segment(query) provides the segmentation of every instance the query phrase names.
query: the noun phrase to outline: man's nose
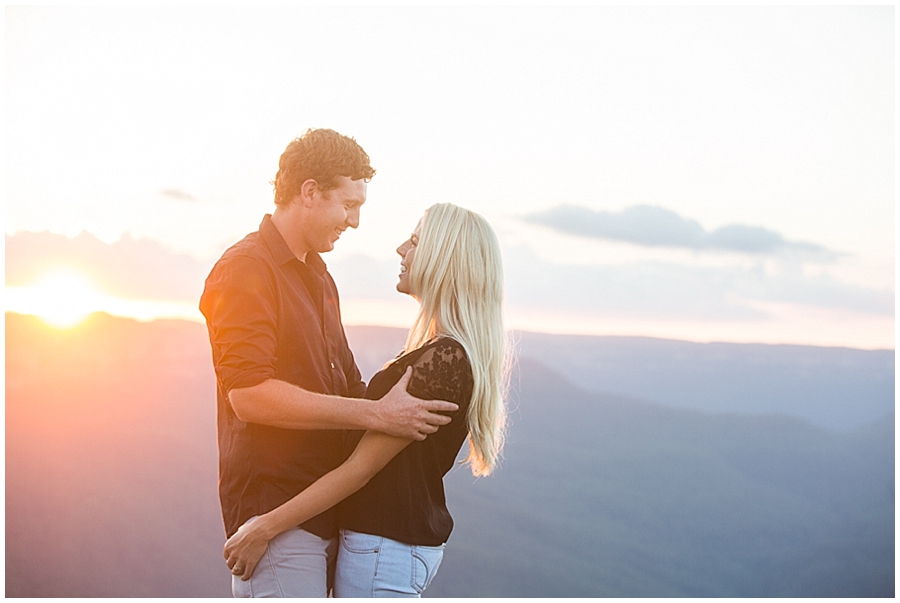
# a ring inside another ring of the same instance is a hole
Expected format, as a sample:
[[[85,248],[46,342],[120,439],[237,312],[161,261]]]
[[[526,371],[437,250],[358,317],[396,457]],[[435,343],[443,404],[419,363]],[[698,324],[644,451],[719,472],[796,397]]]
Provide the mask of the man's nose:
[[[355,229],[358,228],[360,220],[360,208],[356,207],[348,212],[347,221],[348,226]]]

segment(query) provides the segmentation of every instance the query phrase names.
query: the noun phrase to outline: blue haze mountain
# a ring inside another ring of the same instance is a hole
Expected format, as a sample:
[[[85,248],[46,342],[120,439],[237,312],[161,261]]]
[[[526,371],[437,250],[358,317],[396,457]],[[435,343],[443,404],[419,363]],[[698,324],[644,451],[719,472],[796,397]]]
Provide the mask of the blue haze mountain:
[[[568,336],[522,333],[519,344],[520,354],[537,360],[585,389],[621,395],[675,407],[723,413],[784,415],[799,418],[826,429],[845,430],[860,427],[894,412],[894,351],[787,345],[712,343],[705,344],[648,338]]]
[[[894,596],[894,420],[892,415],[850,433],[829,432],[788,416],[736,416],[665,407],[618,396],[586,392],[531,359],[523,359],[512,396],[515,407],[503,468],[491,478],[476,481],[460,466],[448,478],[449,506],[457,522],[442,569],[427,596],[595,597],[819,597]]]
[[[511,423],[506,458],[496,475],[477,480],[462,466],[447,477],[448,504],[457,522],[443,565],[427,596],[894,596],[894,418],[884,392],[893,389],[893,354],[787,346],[708,346],[650,339],[568,337],[519,333],[520,358],[513,378]],[[214,380],[204,326],[183,321],[136,322],[97,314],[77,330],[55,331],[29,317],[6,314],[6,594],[11,597],[64,596],[229,596],[229,575],[220,554],[224,536],[216,495]],[[351,326],[347,334],[366,379],[397,352],[404,341],[404,330]],[[817,403],[830,388],[825,420],[842,417],[831,430],[818,425]],[[779,414],[754,399],[762,395],[778,400]]]
[[[847,430],[860,427],[894,412],[894,351],[788,345],[700,343],[640,337],[612,337],[563,335],[523,332],[514,334],[517,353],[520,358],[529,358],[549,368],[583,389],[653,402],[661,405],[717,413],[791,416],[830,430]],[[406,330],[380,327],[348,327],[348,337],[365,379],[403,347]]]

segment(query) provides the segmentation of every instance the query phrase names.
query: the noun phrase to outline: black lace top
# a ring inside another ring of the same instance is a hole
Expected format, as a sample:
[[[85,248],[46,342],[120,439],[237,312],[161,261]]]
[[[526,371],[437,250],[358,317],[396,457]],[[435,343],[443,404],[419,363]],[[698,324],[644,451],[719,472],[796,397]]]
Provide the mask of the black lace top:
[[[394,386],[409,366],[413,366],[413,374],[407,390],[419,398],[448,400],[459,405],[459,409],[450,414],[452,421],[424,440],[413,442],[388,463],[366,486],[340,504],[339,511],[339,526],[353,531],[382,536],[413,545],[439,546],[447,540],[454,525],[446,506],[442,478],[452,467],[459,451],[467,436],[466,412],[472,395],[473,381],[471,369],[464,350],[458,342],[446,337],[434,341],[397,359],[372,377],[366,393],[366,398],[379,399]],[[355,447],[363,432],[352,432],[350,447]]]

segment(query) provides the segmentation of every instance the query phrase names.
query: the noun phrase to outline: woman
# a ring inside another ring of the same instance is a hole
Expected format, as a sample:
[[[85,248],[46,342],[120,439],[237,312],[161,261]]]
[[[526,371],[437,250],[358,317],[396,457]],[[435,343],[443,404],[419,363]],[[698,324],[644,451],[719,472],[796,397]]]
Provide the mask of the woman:
[[[225,557],[234,575],[247,580],[273,537],[311,518],[343,500],[340,510],[341,532],[334,587],[336,597],[419,597],[435,574],[453,524],[445,504],[442,478],[453,464],[463,442],[469,437],[468,462],[475,475],[487,475],[494,469],[502,448],[506,414],[503,398],[506,375],[506,349],[502,318],[502,267],[496,235],[482,216],[450,204],[437,204],[428,209],[410,238],[396,250],[402,259],[397,290],[418,299],[420,306],[403,354],[371,378],[365,397],[377,400],[402,378],[409,379],[408,391],[420,398],[449,400],[460,405],[451,422],[420,442],[373,432],[364,433],[347,461],[286,503],[242,527],[225,545]]]

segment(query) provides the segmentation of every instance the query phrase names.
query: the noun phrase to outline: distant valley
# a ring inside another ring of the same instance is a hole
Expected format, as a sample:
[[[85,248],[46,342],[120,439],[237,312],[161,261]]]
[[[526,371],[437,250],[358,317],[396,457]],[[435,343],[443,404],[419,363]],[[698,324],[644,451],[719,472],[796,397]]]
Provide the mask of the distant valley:
[[[890,597],[894,595],[894,464],[893,351],[690,343],[632,338],[589,338],[519,333],[520,358],[512,381],[509,441],[502,468],[492,477],[475,480],[463,466],[447,477],[449,506],[457,522],[442,567],[426,596]],[[78,330],[53,331],[30,317],[6,314],[6,595],[13,597],[207,597],[230,596],[229,575],[220,555],[224,537],[217,503],[214,380],[204,326],[175,320],[141,323],[97,314]],[[350,326],[347,335],[364,376],[370,375],[403,346],[404,330]]]
[[[843,431],[863,426],[894,412],[894,351],[783,345],[715,343],[697,343],[640,337],[599,337],[516,332],[513,339],[519,358],[528,358],[551,369],[583,389],[657,403],[661,405],[719,413],[793,416],[830,430]],[[372,374],[405,343],[405,330],[380,327],[348,327],[347,333],[363,374]]]

